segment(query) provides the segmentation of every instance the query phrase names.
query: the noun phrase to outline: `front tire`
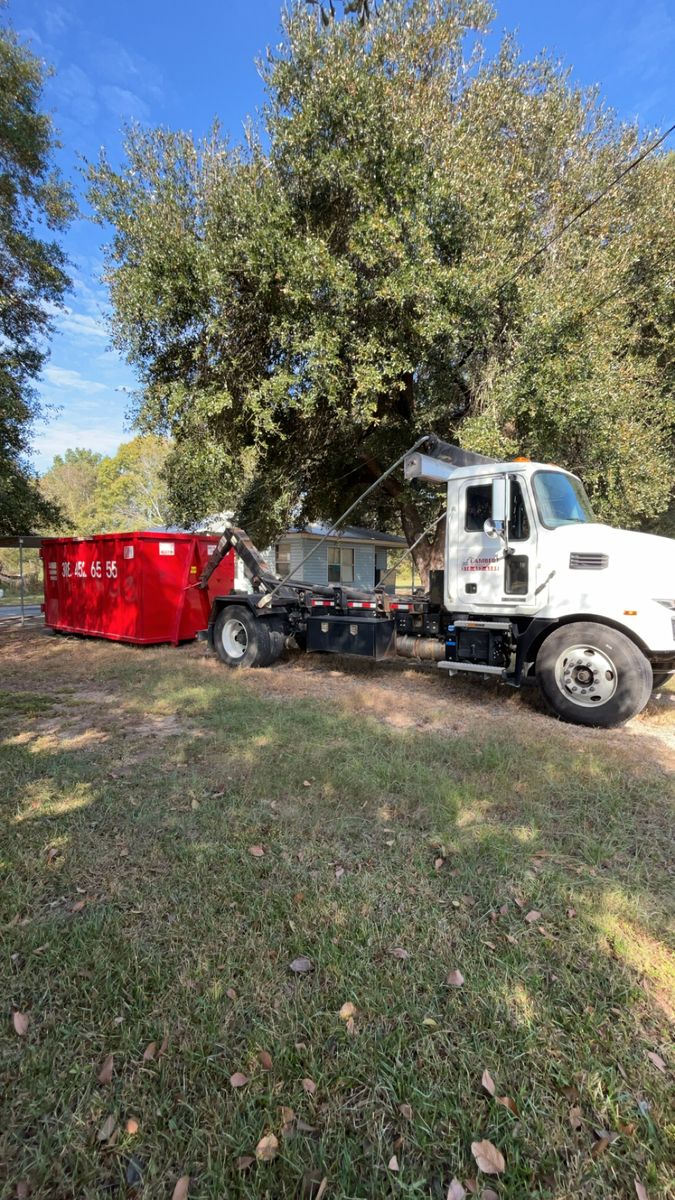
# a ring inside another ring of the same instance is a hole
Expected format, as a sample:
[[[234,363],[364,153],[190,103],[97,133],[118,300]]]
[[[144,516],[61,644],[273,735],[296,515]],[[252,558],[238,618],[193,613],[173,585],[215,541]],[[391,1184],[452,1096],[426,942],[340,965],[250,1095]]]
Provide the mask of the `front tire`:
[[[651,666],[637,646],[623,633],[600,622],[572,622],[560,627],[545,639],[537,655],[536,673],[542,692],[553,711],[564,720],[581,725],[609,728],[623,724],[643,710],[649,700],[653,686]]]
[[[215,650],[223,663],[232,668],[249,668],[270,666],[279,656],[283,648],[283,634],[270,628],[269,624],[263,619],[257,618],[247,607],[236,605],[225,605],[215,621],[213,636]]]
[[[663,688],[675,675],[675,671],[656,672],[653,673],[653,679],[652,690],[657,691]]]

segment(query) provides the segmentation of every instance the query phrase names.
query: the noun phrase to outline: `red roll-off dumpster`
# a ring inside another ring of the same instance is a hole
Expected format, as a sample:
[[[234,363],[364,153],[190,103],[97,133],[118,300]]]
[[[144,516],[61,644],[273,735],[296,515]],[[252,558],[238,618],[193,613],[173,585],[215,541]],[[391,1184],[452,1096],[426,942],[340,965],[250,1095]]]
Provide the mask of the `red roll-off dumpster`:
[[[64,537],[44,538],[40,552],[43,561],[45,625],[57,630],[140,644],[173,643],[190,640],[207,627],[212,597],[230,593],[234,583],[234,553],[226,555],[213,573],[205,591],[195,586],[218,541],[217,535],[142,531],[96,535],[84,538]]]

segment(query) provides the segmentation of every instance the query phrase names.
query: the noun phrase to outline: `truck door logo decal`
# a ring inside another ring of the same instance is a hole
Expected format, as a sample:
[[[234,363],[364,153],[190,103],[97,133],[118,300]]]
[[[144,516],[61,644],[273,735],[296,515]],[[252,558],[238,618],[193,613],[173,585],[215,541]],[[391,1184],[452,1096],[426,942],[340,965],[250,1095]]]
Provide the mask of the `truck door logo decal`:
[[[499,561],[498,557],[496,556],[469,556],[462,561],[460,568],[461,572],[474,572],[479,571],[486,572],[496,572],[500,569],[498,565]]]

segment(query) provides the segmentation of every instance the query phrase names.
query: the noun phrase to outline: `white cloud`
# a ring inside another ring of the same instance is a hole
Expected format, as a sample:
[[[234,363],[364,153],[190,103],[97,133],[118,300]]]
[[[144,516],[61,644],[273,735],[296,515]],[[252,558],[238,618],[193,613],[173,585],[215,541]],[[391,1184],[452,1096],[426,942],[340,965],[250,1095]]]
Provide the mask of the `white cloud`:
[[[119,119],[145,121],[150,117],[150,109],[143,99],[131,90],[111,85],[105,85],[98,90],[103,102],[111,113]]]
[[[57,314],[56,323],[60,331],[76,337],[103,339],[108,337],[107,330],[102,322],[89,315],[79,313],[67,308],[64,312]]]
[[[44,370],[43,375],[44,380],[50,388],[63,391],[74,391],[90,393],[100,393],[109,390],[105,385],[85,378],[77,371],[52,365],[48,365]]]
[[[42,473],[49,468],[55,455],[64,453],[66,449],[80,447],[106,454],[114,454],[122,442],[130,439],[133,435],[126,430],[122,420],[118,419],[113,423],[109,421],[103,426],[92,423],[82,424],[58,418],[45,426],[37,428],[33,441],[32,461],[37,470]]]
[[[88,75],[79,66],[72,64],[59,70],[52,83],[52,89],[58,99],[60,112],[83,125],[88,126],[94,123],[99,113],[99,106],[94,85]]]

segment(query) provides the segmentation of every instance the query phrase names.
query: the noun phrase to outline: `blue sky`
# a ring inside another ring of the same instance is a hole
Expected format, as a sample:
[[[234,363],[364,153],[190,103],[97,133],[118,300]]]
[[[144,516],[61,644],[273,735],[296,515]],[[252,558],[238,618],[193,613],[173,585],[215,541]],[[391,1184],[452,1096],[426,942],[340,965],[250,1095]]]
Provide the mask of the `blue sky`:
[[[188,8],[147,0],[108,2],[12,0],[8,14],[15,28],[55,69],[44,96],[64,142],[58,158],[63,171],[80,189],[79,174],[82,158],[94,159],[103,145],[114,163],[119,160],[122,126],[129,120],[185,128],[201,136],[216,116],[234,141],[240,139],[245,118],[260,106],[264,98],[254,59],[266,46],[278,40],[280,0],[195,0]],[[566,0],[505,0],[497,5],[494,39],[504,30],[515,30],[526,56],[547,48],[572,66],[578,82],[599,85],[608,103],[625,119],[638,118],[645,127],[666,126],[675,120],[675,0]],[[68,311],[57,318],[57,333],[39,390],[52,418],[34,431],[34,465],[41,471],[68,446],[83,446],[109,453],[131,435],[126,417],[135,377],[111,347],[105,327],[106,295],[99,281],[102,264],[101,233],[84,215],[69,231],[64,242],[72,263],[74,289],[67,301]]]

